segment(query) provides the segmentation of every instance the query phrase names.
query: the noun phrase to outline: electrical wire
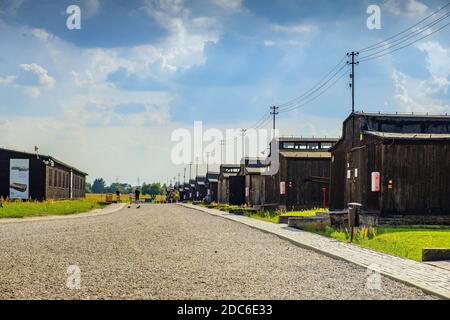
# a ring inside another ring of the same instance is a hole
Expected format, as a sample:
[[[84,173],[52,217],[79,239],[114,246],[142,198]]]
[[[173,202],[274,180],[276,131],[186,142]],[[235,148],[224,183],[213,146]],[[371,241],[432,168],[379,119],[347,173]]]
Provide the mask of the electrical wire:
[[[377,59],[384,56],[388,54],[391,54],[402,49],[411,45],[434,34],[449,26],[450,24],[450,22],[435,30],[434,31],[419,38],[412,42],[400,47],[395,49],[396,50],[391,50],[382,54],[375,56],[370,57],[368,56],[362,58],[358,61],[360,62],[371,61],[369,60]]]
[[[399,36],[411,30],[415,27],[419,25],[433,16],[440,12],[446,8],[450,5],[450,1],[448,3],[436,11],[432,13],[415,24],[400,32],[384,40],[364,48],[363,48],[357,51],[361,53],[368,51],[374,50],[378,48],[382,44]]]
[[[309,103],[315,100],[321,96],[325,93],[331,88],[335,85],[346,75],[347,75],[348,70],[346,69],[328,86],[318,94],[310,99],[300,103],[300,101],[298,104],[291,107],[282,111],[279,112],[281,113],[285,113],[304,106]]]
[[[282,109],[291,105],[304,98],[309,96],[315,92],[323,86],[322,82],[324,82],[331,74],[335,71],[336,72],[330,77],[332,78],[347,64],[343,64],[343,62],[346,58],[346,56],[344,56],[323,78],[312,87],[301,95],[285,103],[277,105],[280,109]],[[336,71],[335,70],[338,68],[340,69]],[[328,79],[325,84],[330,80]]]
[[[361,57],[360,60],[361,61],[364,59],[379,55],[379,54],[393,51],[391,49],[396,47],[405,42],[419,35],[428,30],[433,26],[450,17],[450,13],[447,13],[446,15],[442,17],[435,21],[425,28],[419,29],[420,31],[414,33],[405,38],[400,41],[399,41],[394,44],[390,44],[390,46],[384,49],[377,51],[365,56]],[[408,45],[410,45],[418,41],[423,38],[418,38],[420,39],[415,40]],[[435,32],[431,33],[426,35],[427,36]],[[406,47],[407,46],[403,46],[402,48]]]

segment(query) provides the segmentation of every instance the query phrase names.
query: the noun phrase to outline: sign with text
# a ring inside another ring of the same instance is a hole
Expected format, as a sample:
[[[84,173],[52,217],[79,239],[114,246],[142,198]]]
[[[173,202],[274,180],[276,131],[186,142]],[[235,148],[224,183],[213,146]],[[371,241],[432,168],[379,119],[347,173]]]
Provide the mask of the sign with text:
[[[283,195],[286,193],[285,184],[284,180],[283,182],[282,180],[280,183],[280,194]]]
[[[9,193],[11,199],[29,199],[29,159],[10,159],[10,186]]]

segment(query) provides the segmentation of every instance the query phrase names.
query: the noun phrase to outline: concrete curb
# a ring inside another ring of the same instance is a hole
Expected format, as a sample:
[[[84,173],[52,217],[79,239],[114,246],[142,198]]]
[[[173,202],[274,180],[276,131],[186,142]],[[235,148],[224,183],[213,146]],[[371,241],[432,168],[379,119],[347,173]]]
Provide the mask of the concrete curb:
[[[206,213],[214,216],[219,217],[246,225],[252,228],[275,235],[284,240],[286,240],[302,248],[311,250],[323,254],[332,258],[343,260],[357,265],[364,268],[368,268],[368,265],[352,259],[344,254],[340,255],[333,252],[324,250],[306,243],[301,242],[286,236],[269,228],[270,227],[264,228],[264,224],[271,224],[273,223],[257,220],[260,226],[256,225],[254,219],[241,216],[238,218],[233,215],[227,213],[216,209],[209,209],[187,204],[183,204],[179,203],[181,206]],[[450,299],[450,291],[443,288],[437,288],[427,285],[423,285],[422,283],[406,277],[401,274],[395,274],[381,270],[376,270],[381,274],[391,279],[419,288],[425,292],[439,297],[445,299]],[[412,261],[387,254],[381,254],[386,256],[392,256],[397,261],[405,260],[405,266],[412,263]],[[293,234],[301,230],[290,228],[285,228],[284,230],[289,231]],[[326,239],[328,241],[338,242],[334,240],[314,234],[314,236]],[[370,251],[377,255],[382,255],[379,253],[364,247],[364,251]],[[444,271],[436,266],[426,265],[437,270]],[[346,244],[348,245],[360,249],[360,247],[352,244]],[[448,276],[448,283],[450,283],[450,272],[446,273]],[[421,263],[413,261],[415,263],[421,264]]]
[[[6,224],[19,223],[24,223],[39,222],[59,220],[73,219],[82,218],[87,218],[100,216],[114,213],[122,209],[126,206],[125,202],[120,204],[111,204],[104,208],[100,209],[96,209],[86,212],[67,215],[40,216],[35,217],[21,218],[4,218],[0,219],[0,225]]]

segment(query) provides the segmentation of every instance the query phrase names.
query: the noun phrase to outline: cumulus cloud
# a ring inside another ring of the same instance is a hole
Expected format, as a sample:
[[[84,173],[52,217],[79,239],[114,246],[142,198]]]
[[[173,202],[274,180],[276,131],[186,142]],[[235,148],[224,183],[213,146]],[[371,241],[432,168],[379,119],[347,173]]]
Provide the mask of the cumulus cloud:
[[[49,75],[47,70],[43,67],[35,63],[29,64],[19,64],[19,73],[16,75],[12,75],[0,78],[0,85],[8,85],[16,88],[20,88],[24,89],[27,94],[33,97],[36,97],[40,95],[42,89],[49,89],[53,88],[55,83],[55,79]]]
[[[271,29],[276,32],[290,33],[293,34],[302,34],[314,32],[318,30],[318,27],[314,25],[308,24],[301,24],[289,25],[271,24]]]
[[[195,65],[202,64],[205,60],[204,54],[205,45],[209,42],[217,42],[219,38],[220,33],[217,27],[217,21],[215,17],[199,16],[193,16],[190,10],[184,7],[184,2],[181,0],[147,0],[144,7],[150,16],[161,26],[169,32],[169,36],[161,42],[161,46],[163,49],[163,60],[166,66],[175,70],[179,68],[189,68]]]
[[[395,70],[392,75],[395,91],[394,98],[400,110],[406,112],[425,112],[442,114],[450,112],[450,105],[447,104],[434,96],[435,92],[435,85],[434,81],[428,79],[424,80],[411,77],[399,71]]]
[[[20,68],[24,71],[18,79],[17,82],[21,84],[35,86],[41,86],[49,88],[53,87],[55,83],[55,79],[50,76],[49,75],[47,70],[41,66],[35,63],[30,64],[20,64]]]
[[[408,0],[404,1],[398,0],[389,0],[384,3],[384,7],[385,7],[387,11],[395,15],[414,16],[423,14],[427,12],[428,8],[425,4],[417,0]]]
[[[443,90],[446,94],[450,83],[450,48],[443,47],[440,43],[431,41],[429,42],[421,43],[417,45],[419,49],[427,54],[427,68],[432,78],[432,81],[436,91]]]
[[[223,8],[228,9],[236,9],[240,8],[242,4],[242,0],[211,0],[213,3]]]

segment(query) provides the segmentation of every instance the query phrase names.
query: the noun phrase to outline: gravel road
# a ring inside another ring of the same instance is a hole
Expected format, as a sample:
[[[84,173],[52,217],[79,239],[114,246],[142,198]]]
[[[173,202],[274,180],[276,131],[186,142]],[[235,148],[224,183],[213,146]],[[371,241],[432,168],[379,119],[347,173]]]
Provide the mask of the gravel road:
[[[103,216],[62,220],[5,224],[0,224],[0,299],[236,299],[430,299],[434,298],[413,287],[382,277],[381,290],[367,289],[367,271],[363,268],[298,247],[273,235],[256,230],[241,224],[175,205],[144,205],[139,209],[134,207]],[[68,265],[77,265],[81,272],[80,289],[70,289],[66,286]]]

